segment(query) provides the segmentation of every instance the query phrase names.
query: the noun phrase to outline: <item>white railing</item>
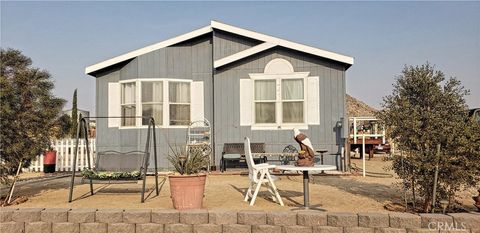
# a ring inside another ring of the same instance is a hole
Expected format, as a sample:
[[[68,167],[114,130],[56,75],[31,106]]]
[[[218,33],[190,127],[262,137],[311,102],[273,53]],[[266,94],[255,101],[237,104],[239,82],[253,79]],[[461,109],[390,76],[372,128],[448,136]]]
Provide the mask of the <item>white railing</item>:
[[[56,162],[56,171],[72,171],[76,139],[62,139],[60,140],[56,140],[52,142],[53,149],[57,151]],[[79,171],[83,170],[83,168],[88,167],[88,163],[86,149],[87,149],[86,144],[84,139],[80,139],[79,142],[78,154],[77,159],[76,170]],[[29,168],[23,170],[34,172],[43,172],[43,154],[37,156],[36,160],[33,160]],[[96,144],[95,139],[90,139],[88,140],[91,157],[91,164],[93,168],[94,164],[96,153]]]

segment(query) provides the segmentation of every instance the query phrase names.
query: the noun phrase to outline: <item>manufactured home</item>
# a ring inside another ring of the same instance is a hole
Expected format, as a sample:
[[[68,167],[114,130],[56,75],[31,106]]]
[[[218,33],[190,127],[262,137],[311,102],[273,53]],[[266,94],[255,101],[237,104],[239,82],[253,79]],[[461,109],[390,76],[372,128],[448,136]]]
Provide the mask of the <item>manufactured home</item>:
[[[225,143],[242,143],[246,135],[254,142],[265,143],[266,152],[280,152],[288,145],[299,146],[293,139],[293,128],[297,128],[308,135],[314,147],[329,150],[324,160],[326,164],[338,164],[345,139],[348,135],[348,122],[346,114],[346,71],[353,63],[353,58],[348,56],[274,37],[212,20],[210,25],[170,39],[88,66],[84,72],[96,78],[96,115],[101,116],[153,116],[157,124],[157,149],[159,153],[158,167],[169,167],[166,157],[170,145],[185,144],[189,122],[206,119],[210,122],[212,135],[211,140],[214,162],[218,166]],[[142,149],[145,145],[147,125],[146,120],[128,118],[124,119],[112,118],[104,121],[97,120],[97,151],[110,150],[126,151]]]

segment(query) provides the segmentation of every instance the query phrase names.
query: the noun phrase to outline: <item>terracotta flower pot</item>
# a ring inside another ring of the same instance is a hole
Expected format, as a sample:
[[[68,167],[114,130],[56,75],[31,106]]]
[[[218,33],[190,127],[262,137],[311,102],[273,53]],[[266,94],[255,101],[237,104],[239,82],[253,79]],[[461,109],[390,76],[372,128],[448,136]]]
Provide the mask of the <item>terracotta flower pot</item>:
[[[188,209],[198,209],[202,208],[206,177],[206,174],[199,174],[197,175],[175,175],[169,176],[169,180],[170,186],[171,196],[174,208],[179,210]]]

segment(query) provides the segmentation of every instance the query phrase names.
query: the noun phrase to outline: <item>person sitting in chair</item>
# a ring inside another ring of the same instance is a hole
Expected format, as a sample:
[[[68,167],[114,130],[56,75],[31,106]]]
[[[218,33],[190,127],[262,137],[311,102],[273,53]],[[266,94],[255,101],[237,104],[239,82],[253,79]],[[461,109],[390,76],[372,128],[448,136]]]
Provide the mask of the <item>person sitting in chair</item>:
[[[300,146],[301,151],[299,153],[299,158],[296,163],[296,166],[309,167],[315,166],[314,165],[314,153],[313,146],[307,135],[306,135],[298,130],[299,129],[293,128],[294,134],[294,138],[295,140]]]

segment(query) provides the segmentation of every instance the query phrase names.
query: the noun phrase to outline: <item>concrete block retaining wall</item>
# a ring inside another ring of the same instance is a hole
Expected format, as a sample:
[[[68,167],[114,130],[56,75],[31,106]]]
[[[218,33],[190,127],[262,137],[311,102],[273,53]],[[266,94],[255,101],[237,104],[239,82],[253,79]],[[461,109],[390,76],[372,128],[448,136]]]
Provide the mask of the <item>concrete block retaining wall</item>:
[[[254,210],[198,210],[180,211],[169,209],[82,209],[0,208],[0,233],[7,233],[157,233],[314,233],[413,233],[432,232],[443,233],[449,232],[480,233],[480,213],[428,214],[388,213],[342,213],[311,211],[274,211],[270,212]]]

